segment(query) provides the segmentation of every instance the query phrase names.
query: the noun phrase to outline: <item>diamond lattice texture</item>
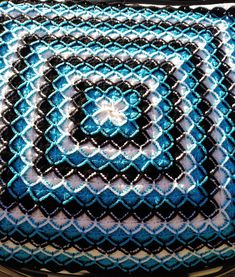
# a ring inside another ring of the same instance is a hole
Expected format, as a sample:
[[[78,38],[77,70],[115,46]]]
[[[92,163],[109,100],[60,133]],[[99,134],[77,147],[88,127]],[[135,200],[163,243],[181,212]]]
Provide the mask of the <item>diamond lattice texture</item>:
[[[184,269],[234,258],[234,196],[235,192],[234,179],[234,134],[235,26],[234,11],[181,8],[148,8],[83,4],[77,5],[20,3],[2,2],[0,6],[0,147],[0,177],[1,183],[0,206],[0,261],[10,265],[58,270],[76,271],[80,269],[97,270],[109,269],[128,272]]]

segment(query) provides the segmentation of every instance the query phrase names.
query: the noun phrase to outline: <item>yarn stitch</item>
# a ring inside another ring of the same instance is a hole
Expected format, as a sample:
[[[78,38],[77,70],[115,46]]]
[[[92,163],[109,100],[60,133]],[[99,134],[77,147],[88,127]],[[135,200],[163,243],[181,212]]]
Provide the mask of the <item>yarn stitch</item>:
[[[5,264],[74,272],[81,269],[96,270],[116,270],[128,272],[182,269],[234,259],[234,192],[234,134],[235,28],[234,11],[221,9],[153,8],[81,4],[12,3],[4,2],[0,4],[0,145],[0,176],[1,184],[0,207],[0,261]]]

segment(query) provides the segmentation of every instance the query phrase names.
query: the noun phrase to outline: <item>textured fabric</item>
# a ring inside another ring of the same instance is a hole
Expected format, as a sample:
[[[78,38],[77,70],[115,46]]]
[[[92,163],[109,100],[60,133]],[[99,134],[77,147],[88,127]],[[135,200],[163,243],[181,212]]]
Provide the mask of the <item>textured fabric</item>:
[[[0,4],[0,98],[1,125],[0,148],[1,185],[0,206],[0,261],[7,264],[57,270],[76,271],[80,269],[97,270],[109,269],[133,272],[137,270],[145,271],[182,269],[234,258],[234,192],[234,126],[235,35],[233,11],[180,8],[137,8],[118,6],[92,5],[32,4],[4,2]]]

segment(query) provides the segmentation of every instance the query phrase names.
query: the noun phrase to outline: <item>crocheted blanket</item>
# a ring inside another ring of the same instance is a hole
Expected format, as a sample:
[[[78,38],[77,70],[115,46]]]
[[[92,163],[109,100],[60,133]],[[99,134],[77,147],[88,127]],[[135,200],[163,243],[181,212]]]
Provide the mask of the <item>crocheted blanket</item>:
[[[235,105],[235,24],[234,9],[212,9],[129,7],[114,5],[23,3],[2,2],[0,6],[0,169],[1,190],[0,201],[0,262],[9,265],[49,269],[54,271],[65,270],[74,272],[81,269],[96,270],[115,270],[128,272],[183,269],[234,258],[234,219],[235,215],[234,194]]]

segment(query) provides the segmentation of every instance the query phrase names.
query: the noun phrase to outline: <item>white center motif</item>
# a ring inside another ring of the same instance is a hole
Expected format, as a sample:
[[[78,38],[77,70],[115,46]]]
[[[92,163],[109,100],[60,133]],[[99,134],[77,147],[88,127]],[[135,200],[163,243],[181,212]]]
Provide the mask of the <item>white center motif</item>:
[[[103,99],[96,103],[96,105],[99,109],[94,114],[94,121],[98,124],[102,125],[108,120],[109,120],[116,126],[120,126],[124,125],[127,121],[127,118],[124,112],[128,109],[128,106],[125,100],[114,101],[110,100],[110,101]]]

